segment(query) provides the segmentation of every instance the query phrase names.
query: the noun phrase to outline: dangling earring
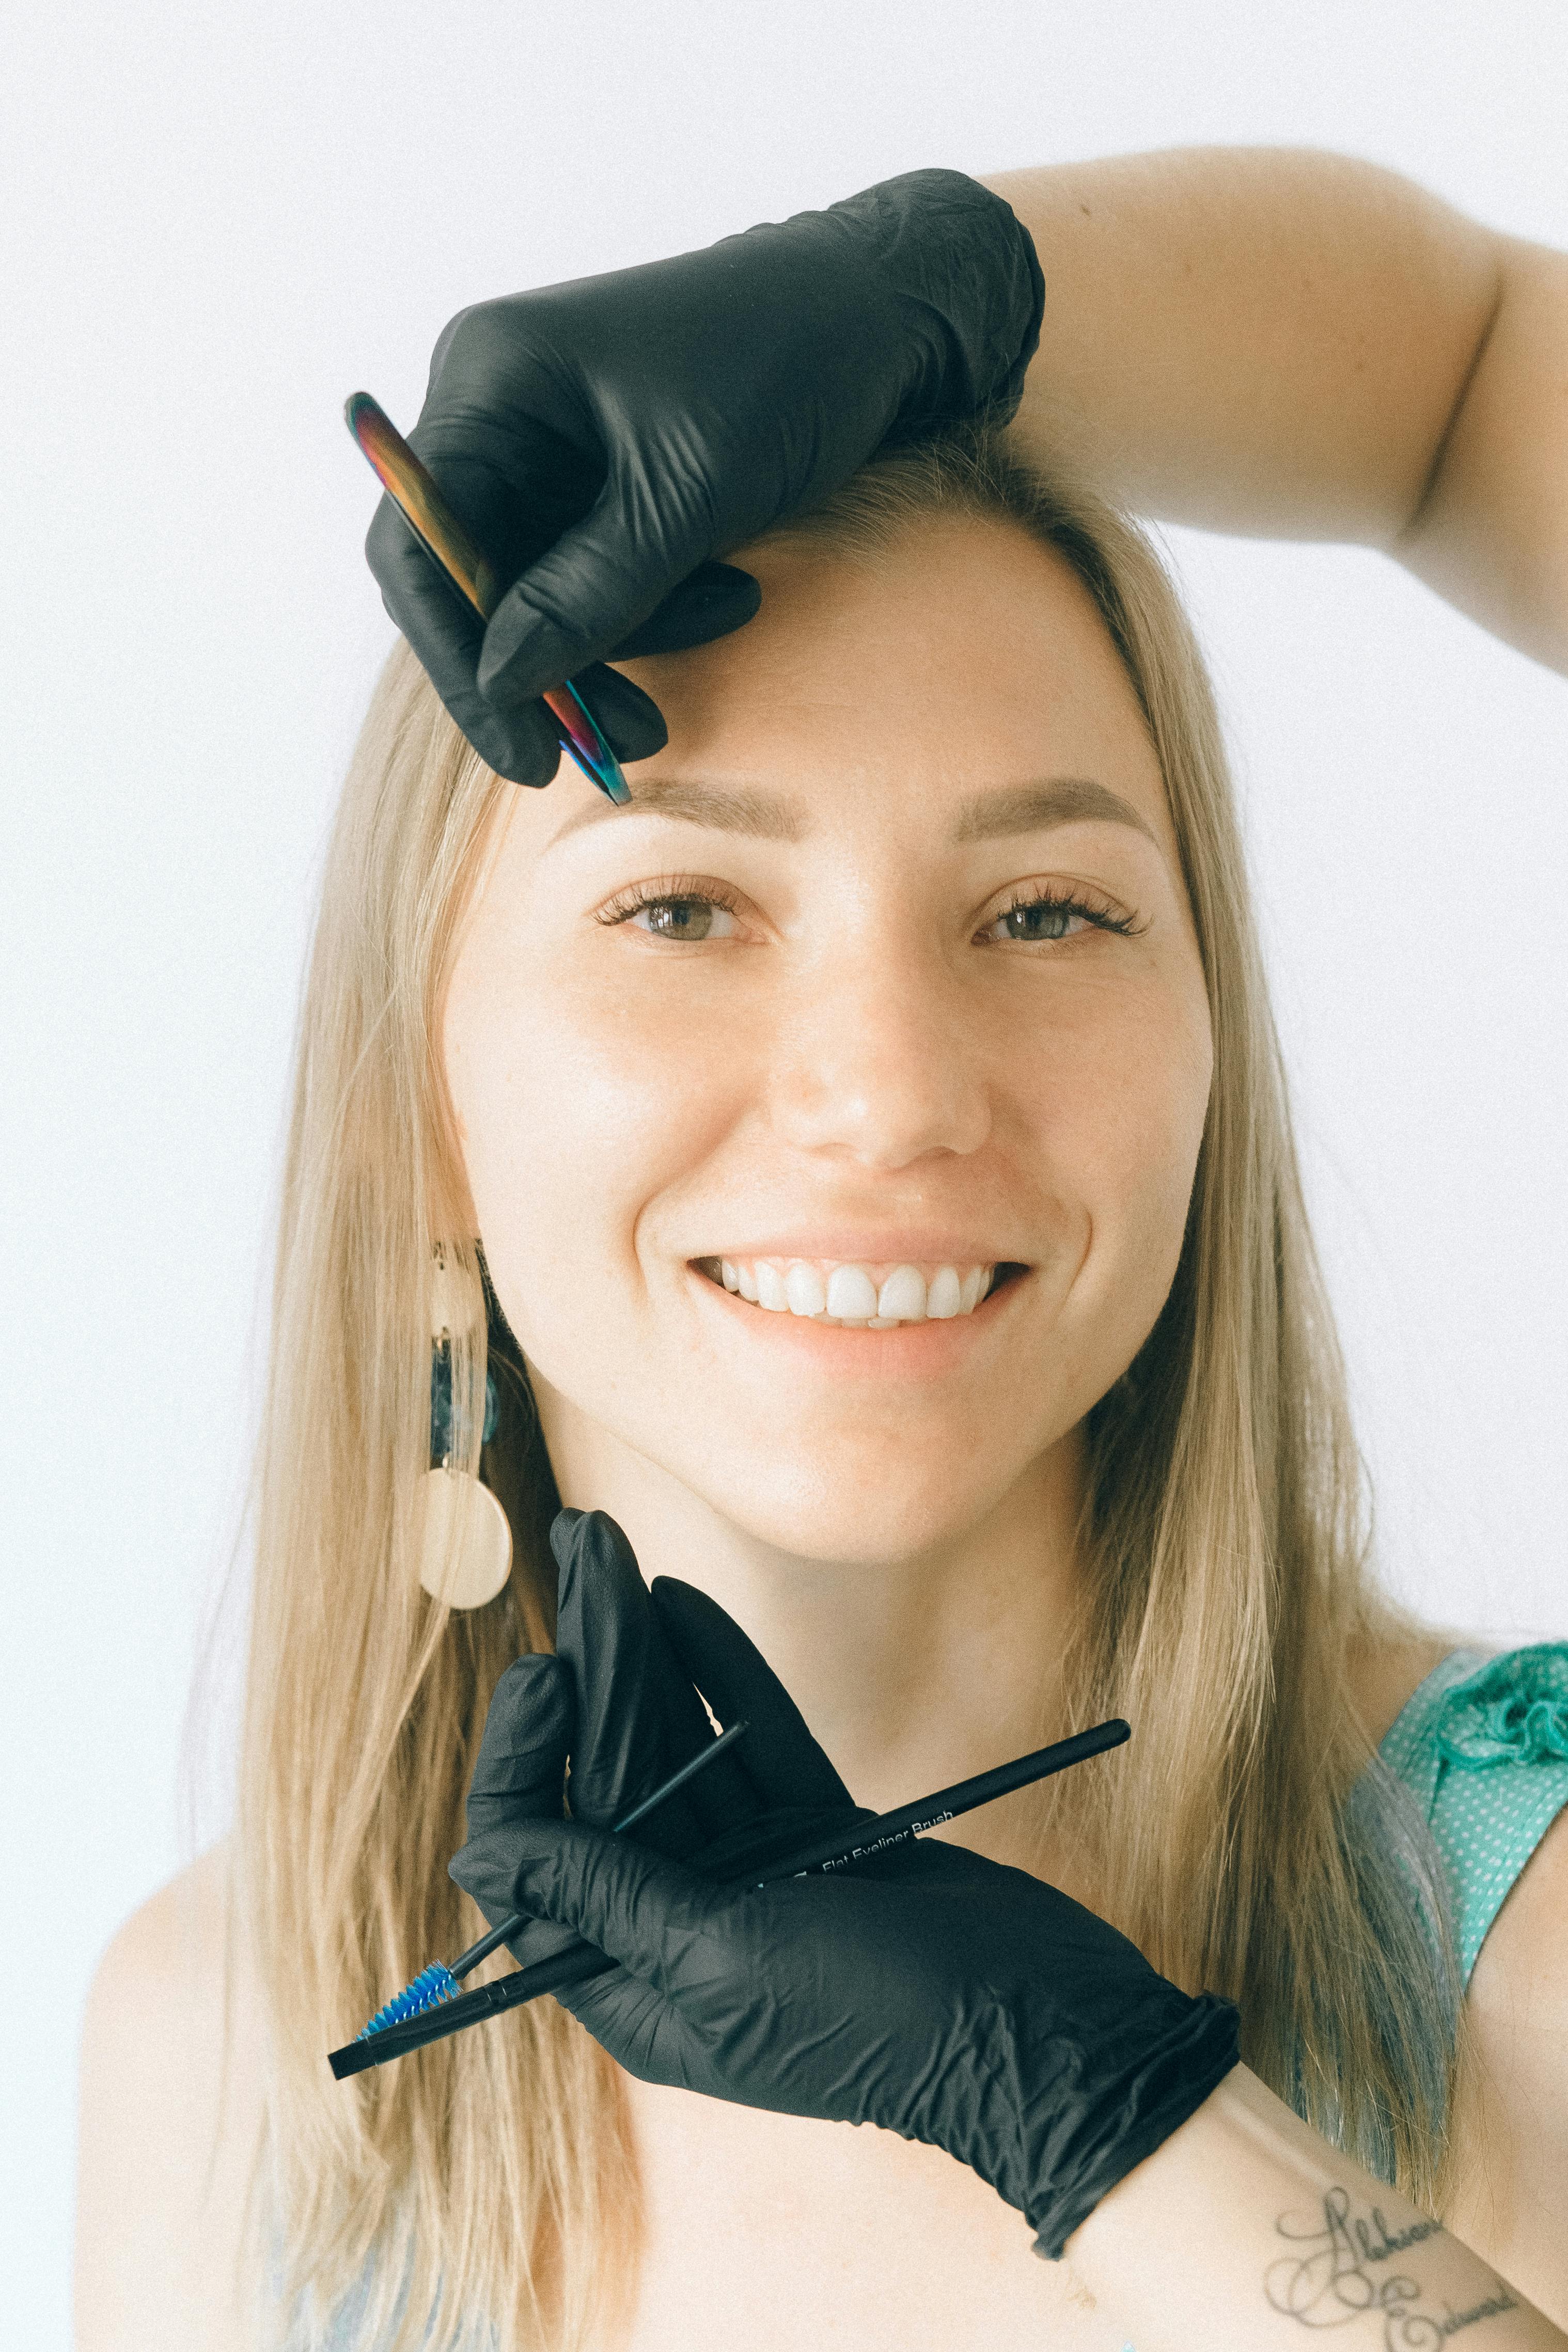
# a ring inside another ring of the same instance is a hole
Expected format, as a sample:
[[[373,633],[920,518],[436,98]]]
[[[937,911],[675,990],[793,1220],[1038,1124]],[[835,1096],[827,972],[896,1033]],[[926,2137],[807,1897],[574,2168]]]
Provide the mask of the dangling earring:
[[[435,1599],[454,1610],[483,1607],[500,1592],[510,1575],[512,1550],[510,1523],[497,1497],[478,1477],[451,1468],[454,1419],[451,1378],[453,1337],[471,1330],[479,1321],[455,1268],[448,1265],[443,1244],[436,1244],[431,1277],[431,1467],[420,1481],[420,1585]],[[496,1391],[487,1369],[483,1442],[493,1434]]]

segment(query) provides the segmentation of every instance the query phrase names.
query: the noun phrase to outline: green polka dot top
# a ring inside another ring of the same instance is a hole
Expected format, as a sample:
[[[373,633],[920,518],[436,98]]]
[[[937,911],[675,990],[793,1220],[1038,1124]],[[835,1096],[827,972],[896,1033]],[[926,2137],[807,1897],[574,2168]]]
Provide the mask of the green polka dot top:
[[[1558,1812],[1568,1805],[1568,1640],[1510,1650],[1490,1658],[1473,1649],[1454,1650],[1417,1687],[1381,1744],[1381,1755],[1420,1803],[1447,1870],[1461,1979],[1468,1984],[1485,1937],[1510,1891]]]

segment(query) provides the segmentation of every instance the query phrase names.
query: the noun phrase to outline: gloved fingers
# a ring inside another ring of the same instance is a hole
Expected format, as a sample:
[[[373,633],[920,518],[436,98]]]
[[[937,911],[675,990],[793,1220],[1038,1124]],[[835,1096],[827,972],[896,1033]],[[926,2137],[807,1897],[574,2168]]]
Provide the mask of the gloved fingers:
[[[529,1822],[470,1841],[451,1862],[450,1874],[488,1912],[491,1901],[565,1927],[663,1994],[677,1994],[689,1983],[708,1986],[729,1973],[725,1959],[743,1965],[739,1948],[730,1956],[724,1928],[731,1900],[721,1891],[636,1841],[575,1822]]]
[[[577,1711],[569,1797],[574,1818],[608,1828],[710,1743],[715,1736],[690,1681],[668,1643],[628,1540],[608,1514],[561,1512],[550,1530],[558,1568],[556,1651],[573,1675]],[[752,1787],[728,1753],[651,1814],[637,1834],[663,1853],[682,1853],[711,1833],[710,1823],[752,1809]]]
[[[764,1807],[857,1811],[853,1797],[810,1730],[790,1694],[744,1632],[711,1596],[679,1580],[661,1575],[651,1585],[652,1606],[674,1653],[722,1725],[743,1717],[750,1727],[742,1746],[746,1769]]]
[[[605,485],[608,468],[601,441],[584,446],[531,411],[526,403],[494,386],[478,385],[466,400],[448,385],[424,412],[407,438],[437,485],[441,495],[504,584],[538,560],[564,531],[588,515]]]
[[[498,708],[510,709],[613,655],[710,552],[695,522],[689,524],[672,510],[655,516],[646,479],[625,483],[614,474],[588,514],[557,539],[511,585],[490,618],[479,662],[479,688]]]
[[[598,663],[575,676],[572,682],[620,761],[628,763],[647,759],[664,747],[668,740],[668,731],[662,714],[651,698],[617,670]]]
[[[521,1967],[530,1967],[579,1952],[584,1947],[584,1939],[568,1928],[537,1917],[526,1917],[519,1930],[506,1939],[505,1948]],[[516,1911],[517,1906],[504,1901],[493,1908],[479,1905],[488,1925],[493,1928]]]
[[[517,1819],[536,1816],[563,1820],[565,1764],[573,1740],[575,1706],[571,1674],[560,1658],[547,1653],[520,1656],[501,1675],[491,1698],[465,1807],[468,1837]]]
[[[741,568],[714,561],[700,562],[614,650],[616,661],[689,648],[710,642],[745,625],[760,610],[761,587],[753,576]]]
[[[491,1929],[517,1913],[520,1907],[512,1897],[509,1877],[500,1859],[504,1854],[509,1827],[530,1817],[522,1809],[506,1810],[491,1800],[476,1804],[471,1797],[468,1808],[468,1841],[449,1864],[449,1874],[473,1900]],[[528,1966],[579,1949],[582,1940],[571,1928],[531,1916],[507,1941],[507,1948],[521,1965]],[[534,1817],[561,1822],[560,1788],[557,1782],[553,1814],[542,1805]]]
[[[424,411],[408,439],[447,504],[489,564],[495,582],[512,580],[591,507],[604,481],[604,470],[543,423],[494,406],[452,410],[450,402]],[[414,647],[449,712],[482,758],[510,781],[539,788],[552,779],[561,751],[554,721],[537,698],[500,709],[481,693],[476,674],[486,623],[386,498],[372,522],[365,550],[389,613]]]
[[[385,609],[414,650],[446,709],[468,740],[492,769],[513,782],[540,788],[555,774],[562,751],[553,720],[543,704],[535,700],[500,711],[480,691],[475,673],[484,634],[482,622],[420,541],[391,499],[382,498],[365,541],[366,559],[380,585]]]
[[[626,2072],[637,2079],[671,2087],[688,2087],[689,2063],[686,2053],[687,2036],[664,1999],[648,1984],[612,1965],[608,1973],[565,1986],[553,1997]]]

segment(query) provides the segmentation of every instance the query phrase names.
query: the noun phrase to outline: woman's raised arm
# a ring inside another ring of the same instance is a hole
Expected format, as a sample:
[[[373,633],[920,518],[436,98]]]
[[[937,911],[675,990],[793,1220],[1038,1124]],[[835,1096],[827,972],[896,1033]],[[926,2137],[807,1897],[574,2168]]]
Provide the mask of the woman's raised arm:
[[[1047,284],[1044,335],[1027,377],[1018,428],[1046,451],[1068,449],[1118,499],[1159,518],[1240,534],[1356,541],[1385,550],[1458,607],[1540,661],[1568,671],[1568,255],[1484,228],[1405,179],[1361,162],[1310,152],[1209,148],[1001,173],[987,179],[1033,234]]]

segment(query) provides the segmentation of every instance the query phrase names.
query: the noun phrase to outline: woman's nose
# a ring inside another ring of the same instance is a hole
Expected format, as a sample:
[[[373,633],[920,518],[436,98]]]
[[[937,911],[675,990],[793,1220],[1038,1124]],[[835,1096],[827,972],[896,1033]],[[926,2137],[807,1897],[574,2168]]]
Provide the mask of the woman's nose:
[[[775,1131],[795,1149],[836,1154],[867,1167],[895,1171],[931,1153],[971,1154],[984,1143],[991,1128],[990,1094],[980,1042],[969,1034],[952,977],[936,962],[868,955],[820,968],[796,996],[772,1044],[771,1114]]]

